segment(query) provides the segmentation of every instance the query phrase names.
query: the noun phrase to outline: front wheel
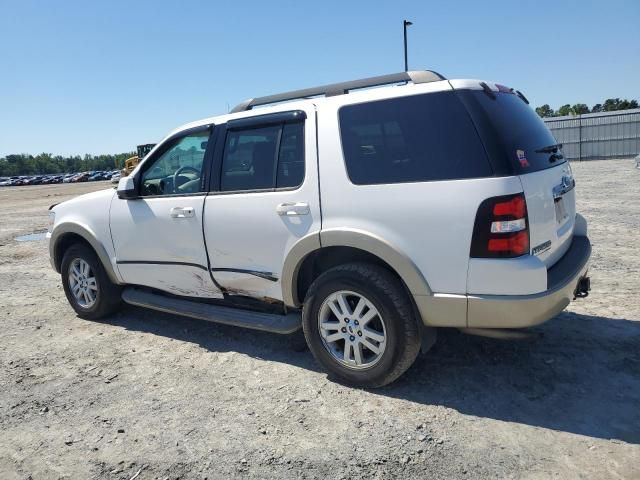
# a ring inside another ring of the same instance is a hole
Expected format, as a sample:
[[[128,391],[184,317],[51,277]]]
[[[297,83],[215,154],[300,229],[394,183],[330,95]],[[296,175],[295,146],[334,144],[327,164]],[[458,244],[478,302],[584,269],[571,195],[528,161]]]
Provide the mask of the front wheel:
[[[74,244],[64,254],[61,265],[61,272],[64,291],[71,306],[81,318],[94,320],[102,318],[115,312],[121,306],[121,289],[111,281],[94,251],[86,245],[80,244]]]
[[[408,369],[414,361],[420,349],[420,335],[410,299],[397,278],[385,269],[375,265],[362,263],[353,263],[335,267],[320,275],[312,285],[306,297],[303,312],[303,327],[306,340],[315,358],[332,376],[345,383],[361,387],[379,387],[392,382]]]

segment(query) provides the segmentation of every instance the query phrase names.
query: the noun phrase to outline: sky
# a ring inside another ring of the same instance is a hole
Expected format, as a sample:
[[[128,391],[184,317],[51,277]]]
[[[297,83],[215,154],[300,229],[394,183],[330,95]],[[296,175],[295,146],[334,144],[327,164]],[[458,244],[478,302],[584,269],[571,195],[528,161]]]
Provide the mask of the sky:
[[[12,153],[95,154],[133,151],[137,144],[158,142],[171,129],[190,121],[223,113],[246,98],[404,70],[402,19],[413,21],[409,31],[409,69],[433,69],[448,78],[477,78],[495,81],[521,90],[535,107],[547,103],[556,109],[563,104],[585,103],[590,106],[611,97],[640,99],[640,0],[574,1],[565,0],[507,1],[335,1],[154,1],[0,0],[0,157]]]

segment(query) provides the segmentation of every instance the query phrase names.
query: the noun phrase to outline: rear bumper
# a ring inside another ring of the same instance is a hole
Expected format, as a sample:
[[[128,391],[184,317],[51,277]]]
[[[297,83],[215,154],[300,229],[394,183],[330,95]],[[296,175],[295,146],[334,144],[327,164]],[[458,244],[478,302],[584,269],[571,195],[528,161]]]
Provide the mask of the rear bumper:
[[[564,310],[573,298],[579,283],[581,279],[587,276],[591,247],[589,239],[585,236],[574,236],[571,246],[564,256],[547,272],[547,291],[531,295],[468,295],[467,300],[467,326],[471,328],[520,328],[532,326],[545,322]]]

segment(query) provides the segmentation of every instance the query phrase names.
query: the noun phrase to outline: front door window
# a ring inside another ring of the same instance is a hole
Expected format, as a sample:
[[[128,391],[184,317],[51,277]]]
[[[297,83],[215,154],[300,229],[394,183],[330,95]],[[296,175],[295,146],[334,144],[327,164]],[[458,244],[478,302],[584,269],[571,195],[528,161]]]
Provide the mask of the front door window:
[[[180,138],[154,161],[143,173],[141,185],[141,196],[148,196],[186,194],[201,192],[203,188],[202,181],[202,172],[205,152],[209,135],[207,130]]]

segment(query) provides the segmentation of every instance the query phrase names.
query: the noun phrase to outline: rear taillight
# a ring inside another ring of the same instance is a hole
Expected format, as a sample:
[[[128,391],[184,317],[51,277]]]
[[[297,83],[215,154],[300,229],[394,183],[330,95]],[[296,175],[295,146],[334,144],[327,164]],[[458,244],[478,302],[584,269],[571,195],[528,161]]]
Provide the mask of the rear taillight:
[[[478,209],[475,221],[470,254],[472,258],[511,258],[529,254],[529,235],[527,209],[524,194],[519,194],[489,198],[482,202]]]

